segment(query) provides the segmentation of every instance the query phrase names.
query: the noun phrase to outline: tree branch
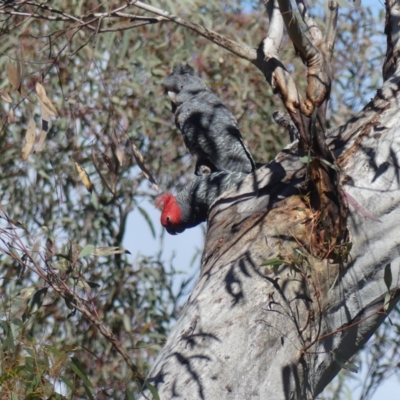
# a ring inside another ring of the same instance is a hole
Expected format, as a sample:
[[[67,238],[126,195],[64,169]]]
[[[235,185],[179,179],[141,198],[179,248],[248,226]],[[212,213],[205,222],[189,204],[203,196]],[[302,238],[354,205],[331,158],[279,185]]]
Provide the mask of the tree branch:
[[[316,57],[318,53],[317,49],[303,32],[293,11],[290,0],[278,0],[281,13],[283,17],[288,34],[296,49],[299,53],[302,59],[307,65]]]
[[[293,79],[280,60],[278,54],[280,45],[282,40],[283,30],[283,20],[281,12],[279,8],[278,0],[267,0],[265,4],[267,13],[269,20],[269,26],[267,36],[261,43],[258,49],[257,58],[253,63],[263,74],[273,89],[274,93],[278,93],[284,105],[288,111],[292,119],[295,123],[301,137],[305,140],[307,136],[302,114],[298,112],[302,101],[296,85]]]
[[[208,30],[201,25],[187,21],[166,11],[150,5],[148,5],[140,1],[130,0],[129,4],[161,16],[193,31],[238,56],[252,62],[257,59],[257,54],[256,50],[227,38],[213,31]]]
[[[269,25],[267,35],[263,42],[263,49],[264,55],[266,59],[274,57],[278,58],[279,51],[283,36],[283,30],[284,26],[282,16],[280,12],[278,2],[275,0],[267,0],[265,4],[266,9],[269,21]]]
[[[310,118],[315,108],[320,107],[324,101],[328,99],[330,91],[331,79],[331,68],[329,63],[325,58],[324,49],[321,47],[322,43],[318,44],[318,48],[310,41],[302,30],[293,11],[290,0],[278,0],[280,8],[289,36],[300,56],[307,66],[308,77],[307,75],[308,84],[306,91],[306,100],[300,103],[300,110],[306,116]],[[310,25],[314,23],[308,16],[304,5],[305,18]],[[314,35],[317,31],[313,28]],[[300,0],[300,7],[302,3]]]
[[[278,93],[287,109],[295,120],[300,101],[298,90],[293,79],[279,59],[279,48],[282,40],[283,30],[283,19],[278,4],[278,0],[268,0],[266,3],[266,8],[270,23],[267,35],[260,45],[258,51],[258,58],[252,63],[259,68],[273,89],[274,93]]]
[[[304,0],[296,0],[297,5],[303,21],[307,27],[310,33],[312,42],[314,46],[315,45],[318,44],[322,39],[322,33],[312,17],[310,16],[307,8],[304,2]]]
[[[338,4],[336,1],[330,0],[328,5],[329,11],[329,15],[327,27],[327,31],[325,40],[328,59],[331,60],[332,58],[333,51],[336,38],[336,33],[338,13]]]

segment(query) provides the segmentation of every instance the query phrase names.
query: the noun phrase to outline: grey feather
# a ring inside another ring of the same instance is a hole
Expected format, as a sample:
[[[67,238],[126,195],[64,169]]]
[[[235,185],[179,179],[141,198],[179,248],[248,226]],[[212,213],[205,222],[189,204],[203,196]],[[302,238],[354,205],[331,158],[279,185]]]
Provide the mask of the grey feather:
[[[205,167],[213,172],[218,171],[251,173],[255,168],[254,160],[244,143],[237,123],[233,115],[225,106],[216,95],[209,90],[201,79],[194,74],[194,70],[188,66],[179,65],[174,68],[173,73],[164,80],[164,87],[171,100],[176,125],[183,135],[184,141],[191,154],[197,157],[196,174],[199,175],[201,170]]]
[[[192,181],[180,192],[176,196],[176,200],[180,208],[182,217],[182,224],[166,229],[169,233],[174,234],[182,232],[186,229],[196,226],[207,219],[209,207],[222,193],[236,186],[238,188],[243,180],[248,176],[248,174],[235,172],[228,173],[224,172],[217,172],[197,177]]]

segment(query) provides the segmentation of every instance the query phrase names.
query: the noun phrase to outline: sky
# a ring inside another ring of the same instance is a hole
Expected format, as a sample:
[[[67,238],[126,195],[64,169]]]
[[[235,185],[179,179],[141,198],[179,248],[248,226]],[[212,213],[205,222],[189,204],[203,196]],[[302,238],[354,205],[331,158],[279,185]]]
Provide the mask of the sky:
[[[199,268],[200,262],[199,256],[191,267],[192,259],[198,249],[202,250],[204,243],[204,236],[203,231],[205,223],[189,230],[177,235],[171,235],[165,232],[163,241],[159,239],[163,229],[160,222],[160,216],[161,212],[152,204],[145,199],[139,205],[146,211],[153,222],[156,233],[156,237],[154,238],[150,228],[141,213],[136,209],[131,212],[128,218],[127,225],[128,229],[124,239],[124,247],[131,252],[134,259],[138,254],[153,255],[162,248],[163,252],[163,259],[170,260],[173,255],[175,255],[174,262],[175,268],[192,274]]]
[[[198,249],[202,250],[204,243],[204,226],[200,226],[187,230],[181,234],[173,236],[165,233],[164,240],[160,240],[162,229],[161,225],[159,221],[160,215],[160,211],[156,209],[154,205],[145,200],[139,205],[145,209],[152,220],[157,234],[155,238],[153,237],[150,229],[144,218],[136,208],[128,217],[127,230],[124,241],[124,247],[131,252],[134,260],[138,254],[147,255],[153,255],[162,248],[165,260],[169,260],[175,254],[174,264],[176,269],[187,271],[189,276],[199,270],[200,260],[199,256],[191,267],[191,260]],[[372,400],[400,400],[400,381],[395,375],[384,383],[375,393]],[[353,400],[358,399],[361,391],[361,388],[356,379],[350,383]],[[372,5],[376,6],[376,13],[382,6],[382,2],[378,0],[363,0],[362,5]],[[355,378],[363,378],[367,372],[362,369]],[[171,118],[171,129],[174,129],[172,120]],[[176,282],[176,290],[180,283]]]

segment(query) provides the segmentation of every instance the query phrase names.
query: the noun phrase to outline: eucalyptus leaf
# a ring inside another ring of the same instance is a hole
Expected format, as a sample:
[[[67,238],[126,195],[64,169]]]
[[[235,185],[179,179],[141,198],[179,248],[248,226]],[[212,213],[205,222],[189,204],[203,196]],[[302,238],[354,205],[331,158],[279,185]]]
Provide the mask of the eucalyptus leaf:
[[[93,253],[95,246],[90,244],[84,247],[79,254],[78,258],[83,258]]]

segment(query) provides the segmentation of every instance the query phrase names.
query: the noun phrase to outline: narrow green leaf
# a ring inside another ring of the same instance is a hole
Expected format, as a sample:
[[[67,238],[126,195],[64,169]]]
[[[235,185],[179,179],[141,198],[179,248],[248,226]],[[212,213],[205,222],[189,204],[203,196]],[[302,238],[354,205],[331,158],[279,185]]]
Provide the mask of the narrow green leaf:
[[[82,258],[87,256],[91,254],[95,247],[93,245],[89,244],[90,245],[86,245],[81,251],[78,257],[78,258]]]
[[[8,322],[2,321],[0,321],[0,327],[4,328],[3,329],[3,335],[6,335],[4,336],[8,335],[9,327],[7,323]]]
[[[335,276],[335,278],[333,282],[328,291],[329,294],[335,286],[339,278],[339,274],[338,272]]]
[[[391,265],[390,263],[385,266],[384,275],[384,281],[386,286],[388,290],[389,292],[391,287],[392,281],[392,274],[391,269]]]
[[[334,352],[333,351],[334,360],[344,369],[354,373],[358,373],[359,369],[355,364],[349,361],[345,361],[339,356]]]
[[[97,193],[96,195],[95,191],[92,191],[90,198],[91,203],[96,211],[97,210],[99,209],[99,203]]]
[[[308,257],[307,254],[304,253],[302,249],[298,248],[295,248],[294,251],[295,252],[302,256],[302,257],[306,257],[306,258]]]
[[[36,289],[36,288],[32,286],[33,287],[28,287],[21,289],[21,291],[17,294],[16,298],[22,299],[23,300],[27,300],[35,293]]]
[[[70,251],[72,251],[70,247],[68,247],[68,254],[64,255],[66,254],[58,253],[57,253],[53,255],[59,258],[63,258],[62,259],[67,261],[70,262],[71,262],[72,258],[71,259],[72,255],[72,252]]]
[[[23,321],[19,318],[15,318],[10,322],[14,325],[19,326],[17,327],[22,328],[24,325]]]
[[[67,298],[64,299],[66,305],[68,309],[72,310],[76,309],[75,308],[72,304],[71,300]]]
[[[344,364],[343,368],[349,371],[354,373],[358,373],[359,371],[359,370],[358,366],[353,363],[348,361],[348,362]]]
[[[85,384],[83,384],[83,386],[88,396],[91,400],[95,400],[95,398],[94,398],[92,393],[89,387]]]
[[[129,400],[136,400],[134,394],[129,390],[127,390],[126,393],[126,399]]]
[[[89,286],[91,288],[99,288],[101,285],[97,283],[89,281],[86,281],[86,282]]]
[[[384,301],[384,310],[387,311],[389,307],[391,298],[390,292],[386,293]]]
[[[138,206],[138,209],[139,211],[142,215],[146,221],[149,226],[150,229],[152,233],[153,238],[157,237],[156,236],[156,234],[154,226],[152,221],[148,214],[142,207]]]
[[[309,164],[312,160],[313,162],[314,157],[308,156],[302,156],[304,157],[299,157],[299,161],[305,164]]]
[[[111,246],[109,247],[97,247],[90,253],[96,256],[107,256],[115,254],[132,254],[127,250],[121,247]]]
[[[35,292],[35,293],[32,297],[29,303],[29,315],[36,313],[41,307],[48,290],[48,288],[42,288]]]
[[[149,383],[150,382],[145,381],[145,384],[150,391],[154,399],[155,400],[160,400],[160,398],[157,391],[154,386]]]
[[[132,328],[131,321],[129,317],[125,312],[122,316],[123,325],[126,332],[130,333],[131,331],[132,333]]]
[[[338,171],[338,169],[335,165],[324,159],[321,159],[321,161],[336,171]]]
[[[60,379],[65,383],[68,388],[72,391],[74,390],[74,386],[72,382],[64,375],[60,376]]]
[[[261,266],[272,266],[272,267],[276,266],[280,266],[283,262],[283,260],[279,258],[272,258],[262,263]]]
[[[81,378],[85,386],[92,387],[92,385],[90,381],[88,380],[86,376],[74,362],[71,362],[71,368],[75,373],[77,375]]]
[[[61,261],[57,263],[51,263],[51,267],[58,270],[63,271],[67,271],[70,267],[71,263],[68,261],[64,259],[63,260],[59,260]]]
[[[9,222],[10,223],[17,227],[22,229],[26,232],[28,232],[28,230],[26,226],[26,225],[19,221],[14,219],[9,218],[8,220]]]
[[[82,278],[77,281],[75,281],[75,282],[71,279],[68,280],[68,281],[72,286],[73,282],[74,282],[76,286],[80,288],[84,288],[82,289],[88,288],[90,287],[87,282],[83,279]]]
[[[9,329],[6,337],[2,342],[2,344],[3,350],[8,351],[6,350],[11,350],[11,352],[15,352],[15,348],[14,337],[12,331],[12,329]]]

